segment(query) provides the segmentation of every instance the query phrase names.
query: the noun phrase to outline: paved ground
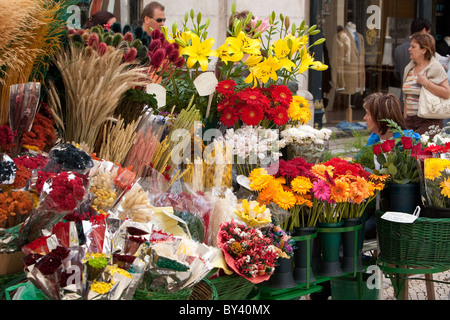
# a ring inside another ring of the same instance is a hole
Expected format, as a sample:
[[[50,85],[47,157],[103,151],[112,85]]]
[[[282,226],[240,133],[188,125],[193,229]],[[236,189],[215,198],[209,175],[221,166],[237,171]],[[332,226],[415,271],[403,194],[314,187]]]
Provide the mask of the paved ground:
[[[358,151],[353,146],[356,140],[350,132],[343,132],[335,127],[327,127],[335,133],[328,143],[328,150],[334,155],[347,156],[351,157]],[[408,300],[428,300],[426,286],[426,281],[419,279],[424,279],[424,275],[411,275],[409,281]],[[433,274],[433,280],[438,281],[446,282],[448,283],[433,282],[435,291],[435,300],[450,300],[450,270],[445,272]],[[382,281],[383,285],[380,293],[379,300],[395,300],[394,290],[390,279],[382,275]]]

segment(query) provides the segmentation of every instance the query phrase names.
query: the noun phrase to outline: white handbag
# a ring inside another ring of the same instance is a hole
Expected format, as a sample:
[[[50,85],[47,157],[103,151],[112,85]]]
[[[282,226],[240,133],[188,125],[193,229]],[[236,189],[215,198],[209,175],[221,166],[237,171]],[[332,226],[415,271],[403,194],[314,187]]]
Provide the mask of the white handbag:
[[[436,96],[429,91],[423,86],[422,87],[420,93],[419,99],[418,112],[417,116],[421,118],[432,119],[446,119],[450,118],[450,99],[444,99]]]

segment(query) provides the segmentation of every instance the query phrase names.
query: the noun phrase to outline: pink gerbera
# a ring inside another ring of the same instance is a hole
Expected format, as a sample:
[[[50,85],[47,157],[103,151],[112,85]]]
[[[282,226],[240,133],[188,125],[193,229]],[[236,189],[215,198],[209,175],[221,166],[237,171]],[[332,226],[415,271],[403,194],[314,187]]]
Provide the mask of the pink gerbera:
[[[313,191],[314,195],[318,200],[327,201],[329,200],[331,192],[331,190],[329,186],[325,181],[321,180],[318,180],[313,183]]]

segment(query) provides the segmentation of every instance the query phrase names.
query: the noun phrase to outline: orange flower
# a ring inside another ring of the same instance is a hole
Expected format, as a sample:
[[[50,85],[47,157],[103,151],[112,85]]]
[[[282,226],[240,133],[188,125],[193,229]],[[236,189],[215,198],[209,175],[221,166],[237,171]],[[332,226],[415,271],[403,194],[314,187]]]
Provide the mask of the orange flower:
[[[296,203],[296,199],[295,195],[291,192],[286,191],[282,190],[278,190],[275,194],[273,200],[273,202],[283,209],[288,210],[293,207]]]
[[[300,195],[306,194],[307,193],[311,190],[313,186],[312,183],[309,178],[300,176],[298,176],[291,181],[291,185],[292,189]]]
[[[327,180],[327,178],[325,172],[327,172],[330,177],[333,177],[333,167],[331,166],[327,166],[323,164],[316,164],[311,168],[311,172],[316,175],[319,179],[323,180]]]
[[[369,197],[370,193],[369,188],[369,184],[364,178],[360,177],[356,177],[355,182],[354,180],[351,184],[351,189],[354,195],[355,194],[356,196],[360,196],[364,198],[365,198]]]
[[[348,183],[340,179],[336,179],[335,182],[334,186],[331,186],[331,190],[330,199],[336,202],[347,202],[350,194],[350,188]]]

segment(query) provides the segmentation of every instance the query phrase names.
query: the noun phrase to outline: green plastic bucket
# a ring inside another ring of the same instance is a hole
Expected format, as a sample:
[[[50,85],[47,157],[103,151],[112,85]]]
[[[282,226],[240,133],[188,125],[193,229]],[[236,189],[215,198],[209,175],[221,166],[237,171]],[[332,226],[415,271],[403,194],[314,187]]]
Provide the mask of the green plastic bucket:
[[[331,279],[331,292],[332,300],[359,300],[358,291],[358,277],[355,278],[351,277],[346,276],[342,277]],[[366,282],[370,275],[370,274],[363,273],[362,276],[361,289],[362,287],[362,300],[378,300],[380,290],[375,288],[371,289],[368,288]]]

